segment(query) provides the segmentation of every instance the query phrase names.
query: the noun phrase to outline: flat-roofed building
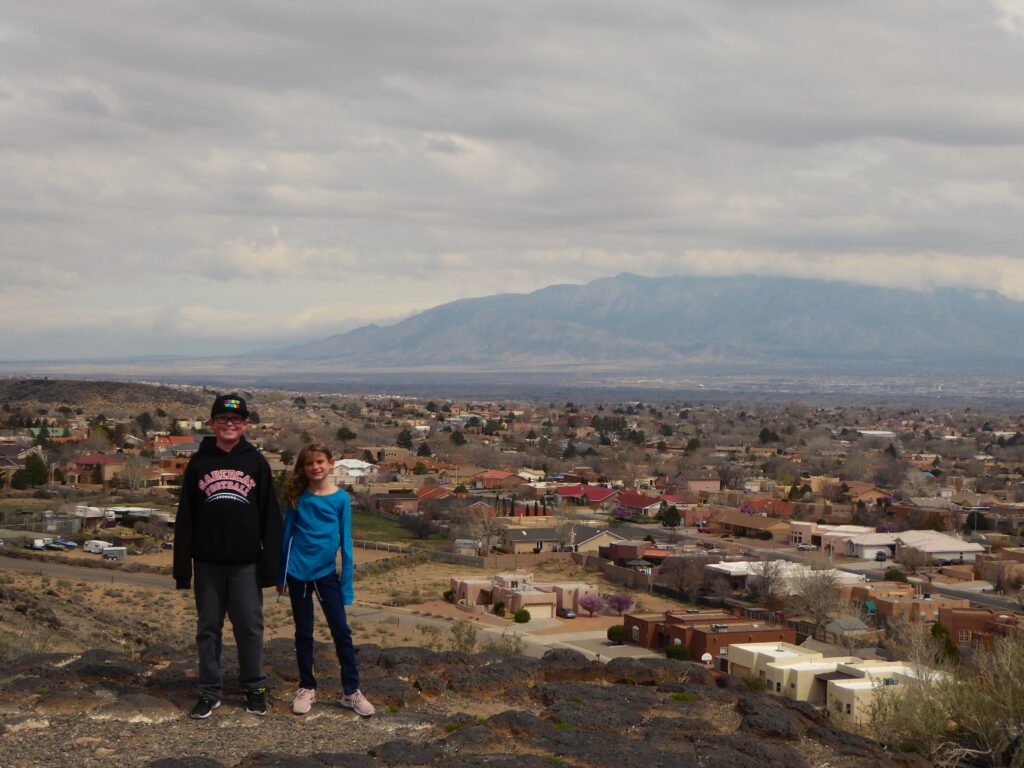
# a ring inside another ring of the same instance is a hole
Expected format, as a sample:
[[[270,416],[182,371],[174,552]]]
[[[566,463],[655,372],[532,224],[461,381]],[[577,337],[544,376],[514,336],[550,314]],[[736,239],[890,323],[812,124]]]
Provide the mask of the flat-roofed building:
[[[852,656],[829,658],[821,657],[817,659],[808,656],[806,660],[786,661],[790,663],[769,662],[766,666],[766,682],[769,690],[779,695],[795,700],[808,702],[816,706],[825,706],[828,680],[835,672],[840,663],[852,662],[860,660]]]
[[[867,721],[872,703],[879,689],[885,688],[889,689],[904,685],[917,676],[913,667],[907,663],[864,660],[838,664],[835,673],[828,679],[825,705],[829,712],[850,718],[853,723],[859,724]]]
[[[817,660],[823,658],[820,652],[808,650],[794,644],[782,641],[776,642],[753,642],[731,644],[723,655],[729,673],[743,677],[755,677],[762,680],[766,680],[768,664],[790,664],[808,660]]]

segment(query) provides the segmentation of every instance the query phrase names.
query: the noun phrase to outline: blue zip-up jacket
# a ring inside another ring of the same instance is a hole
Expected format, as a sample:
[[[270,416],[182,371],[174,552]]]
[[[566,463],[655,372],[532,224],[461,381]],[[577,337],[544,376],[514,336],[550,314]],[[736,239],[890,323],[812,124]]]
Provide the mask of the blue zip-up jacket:
[[[342,554],[340,584],[344,605],[352,605],[354,598],[354,585],[353,550],[351,530],[351,506],[348,494],[340,488],[333,494],[321,496],[305,491],[298,498],[296,508],[286,507],[285,512],[281,555],[279,584],[285,584],[287,574],[300,581],[313,581],[335,572],[336,553],[340,549]]]

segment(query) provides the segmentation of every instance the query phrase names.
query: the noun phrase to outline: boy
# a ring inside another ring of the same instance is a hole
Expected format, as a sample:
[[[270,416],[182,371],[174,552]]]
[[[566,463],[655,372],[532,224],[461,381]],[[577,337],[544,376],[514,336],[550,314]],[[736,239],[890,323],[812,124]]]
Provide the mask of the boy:
[[[193,719],[205,719],[221,704],[222,690],[220,663],[224,617],[229,615],[238,652],[240,679],[249,713],[265,715],[267,711],[266,678],[262,670],[263,627],[262,588],[276,585],[282,526],[281,517],[269,466],[261,454],[243,437],[248,427],[248,410],[244,399],[236,393],[218,396],[212,406],[209,426],[214,435],[205,437],[186,467],[176,518],[173,573],[178,589],[189,589],[194,569],[200,697],[190,712]]]

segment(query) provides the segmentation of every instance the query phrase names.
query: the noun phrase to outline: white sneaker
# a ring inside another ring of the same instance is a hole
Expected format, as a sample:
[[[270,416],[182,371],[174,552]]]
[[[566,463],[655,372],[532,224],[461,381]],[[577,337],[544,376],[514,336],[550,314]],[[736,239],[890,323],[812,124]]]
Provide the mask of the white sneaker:
[[[296,714],[303,715],[309,712],[313,703],[316,701],[316,689],[299,688],[297,693],[292,702],[292,711]]]
[[[341,702],[342,706],[352,709],[359,715],[363,717],[368,717],[374,714],[375,710],[373,706],[359,690],[350,695],[343,695]]]

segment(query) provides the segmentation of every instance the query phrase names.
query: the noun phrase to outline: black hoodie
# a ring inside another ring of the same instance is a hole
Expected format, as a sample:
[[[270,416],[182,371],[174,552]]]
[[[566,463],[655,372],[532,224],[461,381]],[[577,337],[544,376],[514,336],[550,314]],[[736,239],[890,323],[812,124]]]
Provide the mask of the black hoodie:
[[[173,573],[178,589],[189,588],[192,577],[192,560],[222,564],[257,564],[261,586],[272,586],[276,583],[281,539],[282,521],[269,466],[259,451],[243,437],[229,453],[217,446],[215,437],[209,436],[204,438],[186,467],[176,518]]]

